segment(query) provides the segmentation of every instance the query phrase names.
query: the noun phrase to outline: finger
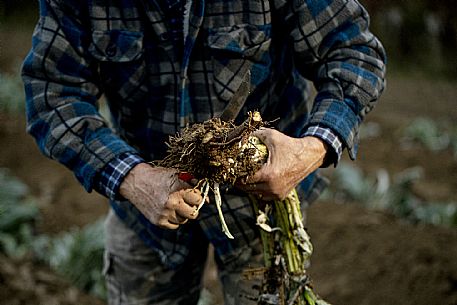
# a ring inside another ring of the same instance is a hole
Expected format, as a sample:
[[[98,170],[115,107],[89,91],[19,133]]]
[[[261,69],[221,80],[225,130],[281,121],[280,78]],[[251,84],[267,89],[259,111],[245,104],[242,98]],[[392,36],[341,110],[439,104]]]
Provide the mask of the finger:
[[[255,194],[262,197],[263,200],[267,201],[280,200],[284,200],[287,196],[292,190],[292,189],[289,190],[285,192],[282,190],[272,189],[266,184],[257,184],[257,190],[253,193]]]
[[[196,219],[198,215],[197,206],[198,205],[190,205],[185,202],[182,196],[183,192],[181,190],[180,192],[176,192],[171,195],[170,199],[167,203],[167,207],[175,213],[182,217],[189,219]]]
[[[254,175],[247,178],[246,181],[245,185],[255,184],[258,183],[263,180],[264,174],[264,170],[263,170],[266,165],[263,165]]]
[[[258,193],[268,193],[271,189],[268,184],[263,182],[258,182],[260,183],[256,183],[248,184],[248,187],[253,191],[251,192]]]
[[[166,204],[166,208],[171,211],[173,212],[170,213],[178,213],[180,216],[191,219],[195,219],[198,215],[198,213],[196,213],[197,207],[197,205],[190,205],[185,202],[183,196],[185,194],[184,190],[180,190],[182,191],[175,192],[170,195],[168,200]]]
[[[268,184],[264,183],[254,183],[250,184],[246,184],[244,187],[244,191],[257,196],[263,200],[265,201],[280,200],[284,199],[279,195],[273,192],[272,191]]]
[[[158,223],[157,225],[162,228],[166,229],[170,229],[175,230],[179,228],[179,226],[178,224],[174,224],[170,222],[167,218],[161,218]]]
[[[269,154],[267,161],[260,168],[260,169],[251,176],[249,176],[245,179],[244,184],[257,184],[262,182],[266,180],[271,170],[270,160],[271,154]]]
[[[188,205],[197,206],[201,203],[202,199],[203,199],[200,190],[196,189],[188,189],[181,191],[181,192],[182,197],[184,200]]]
[[[189,219],[182,217],[181,216],[177,214],[176,217],[176,218],[180,225],[187,223],[189,220]]]
[[[254,132],[252,136],[256,136],[262,142],[266,145],[269,146],[270,141],[269,140],[274,132],[278,132],[276,130],[269,128],[260,128],[260,129]]]
[[[170,223],[180,225],[187,223],[189,219],[183,217],[176,213],[173,214],[173,215],[168,218],[170,219],[168,219]]]
[[[184,200],[181,200],[179,204],[177,205],[175,209],[176,213],[177,214],[182,217],[189,219],[196,219],[198,215],[197,206],[191,206],[187,204]]]
[[[236,187],[240,189],[245,192],[249,193],[253,193],[256,191],[257,187],[256,183],[249,183],[246,181],[242,181],[244,182],[239,182],[235,184],[235,188]]]

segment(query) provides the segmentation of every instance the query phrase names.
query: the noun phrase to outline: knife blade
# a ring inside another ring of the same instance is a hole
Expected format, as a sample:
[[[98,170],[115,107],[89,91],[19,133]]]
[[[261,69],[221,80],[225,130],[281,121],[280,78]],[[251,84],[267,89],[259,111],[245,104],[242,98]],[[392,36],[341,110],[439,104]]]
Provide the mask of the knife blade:
[[[219,117],[222,121],[226,121],[234,120],[238,115],[245,103],[250,93],[251,79],[251,73],[249,69],[241,83],[238,89],[234,94],[232,98],[228,104]]]
[[[235,92],[232,98],[226,107],[220,115],[219,118],[223,121],[227,122],[236,118],[244,105],[250,93],[250,86],[251,74],[249,69],[240,85],[239,89]],[[178,176],[179,179],[188,183],[195,178],[189,173],[185,172],[181,172]]]

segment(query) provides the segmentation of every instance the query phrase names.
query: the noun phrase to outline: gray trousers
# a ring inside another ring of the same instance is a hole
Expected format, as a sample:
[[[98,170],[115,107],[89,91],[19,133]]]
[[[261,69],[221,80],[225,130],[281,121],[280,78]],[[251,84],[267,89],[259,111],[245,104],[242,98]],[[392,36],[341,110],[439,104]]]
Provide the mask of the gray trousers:
[[[202,230],[198,238],[192,245],[190,255],[184,264],[176,270],[172,270],[164,266],[156,253],[142,242],[133,231],[126,226],[111,210],[105,222],[106,230],[106,244],[104,274],[106,279],[109,305],[141,305],[152,304],[169,305],[173,304],[186,305],[197,304],[202,286],[202,278],[209,245]],[[221,264],[215,253],[215,260],[217,264],[219,278],[222,284],[225,305],[257,305],[258,288],[261,283],[258,279],[246,279],[241,275],[244,270],[263,266],[263,259],[261,243],[258,239],[251,248],[243,253],[237,260],[225,265]],[[187,225],[199,225],[195,222]]]

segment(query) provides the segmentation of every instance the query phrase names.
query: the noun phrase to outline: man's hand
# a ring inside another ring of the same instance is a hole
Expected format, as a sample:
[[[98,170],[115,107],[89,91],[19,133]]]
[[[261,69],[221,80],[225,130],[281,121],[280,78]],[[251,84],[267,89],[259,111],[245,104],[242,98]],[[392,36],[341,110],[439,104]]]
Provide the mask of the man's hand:
[[[177,229],[180,224],[184,224],[189,219],[194,219],[198,216],[197,207],[203,199],[199,190],[192,189],[190,185],[178,179],[177,170],[157,167],[152,167],[145,163],[140,163],[131,170],[122,183],[120,187],[120,194],[127,199],[138,208],[143,215],[152,223],[163,228],[173,229]]]
[[[318,138],[314,137],[294,138],[288,136],[276,130],[264,128],[254,134],[267,146],[269,152],[269,156],[267,161],[259,171],[244,184],[239,187],[248,192],[257,194],[266,200],[283,200],[298,183],[311,173],[322,165],[327,151],[327,144]]]

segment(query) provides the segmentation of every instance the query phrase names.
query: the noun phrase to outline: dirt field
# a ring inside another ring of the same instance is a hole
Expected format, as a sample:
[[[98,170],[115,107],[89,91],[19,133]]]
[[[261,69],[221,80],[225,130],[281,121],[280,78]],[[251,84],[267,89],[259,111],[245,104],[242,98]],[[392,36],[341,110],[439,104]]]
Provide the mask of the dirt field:
[[[310,272],[314,280],[316,288],[323,296],[335,305],[457,305],[457,230],[421,225],[407,224],[386,213],[369,211],[355,205],[341,205],[329,202],[320,202],[311,207],[308,218],[309,230],[315,246],[315,251]],[[422,199],[432,201],[457,201],[457,161],[450,151],[434,153],[419,148],[407,151],[400,149],[400,130],[416,117],[425,116],[440,121],[449,121],[455,126],[457,118],[457,81],[428,80],[418,77],[395,76],[391,74],[388,79],[388,88],[379,105],[367,119],[381,125],[380,137],[364,140],[361,144],[357,164],[370,174],[381,168],[386,168],[391,175],[413,166],[423,166],[425,175],[415,186],[414,191]],[[107,200],[96,194],[86,194],[67,170],[61,166],[41,156],[31,138],[26,135],[23,118],[16,118],[0,113],[0,167],[7,167],[17,176],[27,183],[38,200],[43,217],[38,224],[38,231],[54,234],[92,222],[107,211]],[[1,256],[0,261],[0,305],[29,304],[102,304],[99,300],[83,294],[42,266],[37,266],[29,260],[14,261]],[[11,46],[0,61],[0,65],[7,71],[13,70],[8,65],[15,58],[22,58],[27,47],[23,37],[30,37],[30,28],[22,29],[16,27],[17,35],[8,35],[8,29],[0,32],[0,40],[9,41]],[[209,281],[207,285],[215,285],[214,281]]]
[[[102,305],[105,303],[93,297],[89,296],[72,286],[67,281],[56,275],[47,268],[42,266],[38,266],[30,260],[12,260],[0,254],[0,304],[15,305],[27,305],[31,304],[44,305],[68,305],[79,304]]]

